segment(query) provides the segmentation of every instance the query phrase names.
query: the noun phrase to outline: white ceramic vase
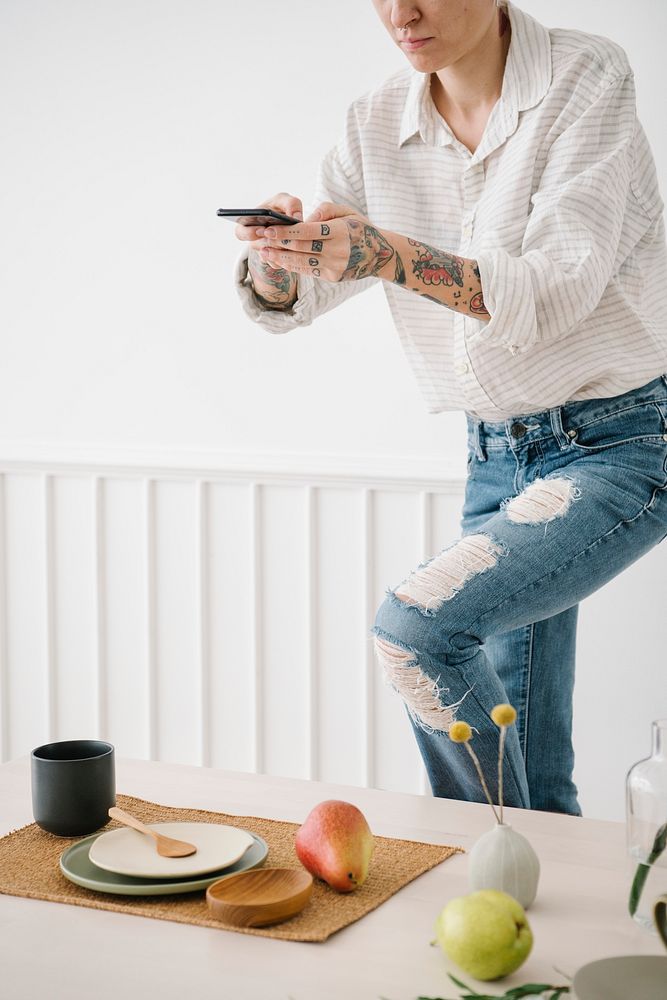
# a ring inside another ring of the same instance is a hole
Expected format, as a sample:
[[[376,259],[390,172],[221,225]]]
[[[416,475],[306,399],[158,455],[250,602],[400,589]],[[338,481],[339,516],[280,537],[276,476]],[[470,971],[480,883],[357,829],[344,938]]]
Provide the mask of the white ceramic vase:
[[[507,824],[497,824],[474,843],[469,856],[469,883],[472,890],[495,889],[506,892],[514,898],[526,909],[531,905],[536,896],[540,867],[538,857],[527,839]]]

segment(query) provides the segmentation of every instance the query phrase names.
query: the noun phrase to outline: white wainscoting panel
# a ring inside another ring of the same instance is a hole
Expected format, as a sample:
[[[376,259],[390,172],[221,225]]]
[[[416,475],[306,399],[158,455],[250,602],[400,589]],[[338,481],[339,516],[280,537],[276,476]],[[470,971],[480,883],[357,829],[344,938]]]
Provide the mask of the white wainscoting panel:
[[[243,771],[257,770],[258,735],[256,729],[259,652],[260,647],[258,621],[262,619],[256,589],[259,539],[256,533],[259,488],[254,483],[208,484],[202,482],[201,489],[207,497],[201,552],[205,580],[202,624],[203,672],[207,680],[203,707],[207,737],[202,758],[207,766],[217,765]]]
[[[128,757],[149,758],[151,747],[149,669],[147,506],[148,486],[146,480],[99,477],[97,483],[99,498],[99,557],[100,571],[99,594],[100,636],[99,655],[102,672],[99,731],[118,746],[123,746]]]
[[[46,533],[45,546],[47,601],[47,616],[46,631],[51,698],[51,720],[56,732],[85,731],[93,719],[97,722],[99,702],[99,672],[97,668],[96,591],[96,534],[95,479],[83,476],[47,476],[44,482]]]
[[[387,588],[400,582],[411,569],[457,535],[462,484],[348,475],[120,467],[78,463],[43,465],[15,460],[0,467],[0,744],[3,761],[28,753],[35,745],[55,740],[98,737],[113,742],[119,755],[277,774],[408,791],[427,791],[425,775],[402,702],[384,682],[374,663],[370,627]]]
[[[27,752],[55,730],[55,718],[51,707],[54,682],[51,672],[53,651],[49,634],[53,611],[52,601],[46,597],[50,585],[47,564],[47,497],[51,496],[51,483],[45,476],[13,474],[3,477],[4,553],[3,578],[5,595],[3,619],[5,625],[3,647],[5,652],[3,693],[2,734],[3,761]],[[90,719],[90,726],[95,729],[96,719]]]

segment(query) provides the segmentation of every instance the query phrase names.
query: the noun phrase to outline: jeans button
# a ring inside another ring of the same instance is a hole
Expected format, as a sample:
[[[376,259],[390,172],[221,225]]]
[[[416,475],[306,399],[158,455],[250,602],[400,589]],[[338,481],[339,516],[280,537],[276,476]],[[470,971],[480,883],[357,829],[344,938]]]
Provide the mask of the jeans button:
[[[525,424],[518,422],[513,422],[510,428],[511,435],[515,438],[520,438],[524,436],[527,431]]]

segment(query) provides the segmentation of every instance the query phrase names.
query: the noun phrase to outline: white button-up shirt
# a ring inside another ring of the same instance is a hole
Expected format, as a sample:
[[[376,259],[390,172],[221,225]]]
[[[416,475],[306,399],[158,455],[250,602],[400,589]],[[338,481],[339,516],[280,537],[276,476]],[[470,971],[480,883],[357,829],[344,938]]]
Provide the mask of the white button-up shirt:
[[[429,76],[407,67],[350,105],[342,136],[322,161],[312,207],[325,200],[349,205],[380,227],[477,261],[490,322],[463,315],[385,280],[383,285],[403,348],[431,413],[459,408],[490,422],[544,410],[571,400],[617,395],[667,372],[667,253],[661,201],[651,149],[636,114],[633,74],[622,48],[607,39],[571,30],[545,28],[512,4],[506,5],[512,31],[501,94],[475,153],[459,142],[432,103]],[[246,313],[270,332],[281,333],[310,322],[379,278],[333,283],[303,275],[298,278],[298,299],[290,313],[263,309],[249,286],[246,249],[236,264],[236,283]]]

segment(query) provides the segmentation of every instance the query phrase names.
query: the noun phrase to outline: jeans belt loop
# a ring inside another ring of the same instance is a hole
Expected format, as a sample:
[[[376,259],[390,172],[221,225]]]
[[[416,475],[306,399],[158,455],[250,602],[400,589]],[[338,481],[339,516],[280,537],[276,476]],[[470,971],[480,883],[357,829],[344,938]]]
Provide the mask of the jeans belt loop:
[[[474,440],[476,455],[479,461],[483,462],[487,460],[487,455],[483,445],[481,429],[482,423],[479,419],[475,419],[474,428]]]
[[[563,407],[561,406],[550,409],[549,413],[551,425],[554,436],[559,445],[561,450],[570,445],[571,441],[570,437],[565,433],[562,416]]]

